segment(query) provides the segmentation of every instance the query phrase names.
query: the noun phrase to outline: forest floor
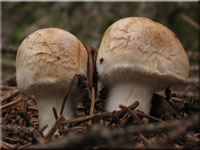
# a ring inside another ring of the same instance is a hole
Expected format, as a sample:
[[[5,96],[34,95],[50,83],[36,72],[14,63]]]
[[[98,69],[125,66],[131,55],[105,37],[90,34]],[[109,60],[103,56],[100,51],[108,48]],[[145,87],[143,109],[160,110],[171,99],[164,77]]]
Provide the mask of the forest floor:
[[[80,98],[80,101],[77,107],[77,117],[70,120],[66,120],[54,110],[55,123],[44,136],[43,132],[47,126],[47,125],[39,129],[38,110],[34,97],[29,97],[21,93],[17,88],[15,75],[8,76],[8,75],[2,77],[1,94],[0,100],[2,105],[0,107],[2,118],[2,139],[0,142],[0,146],[4,149],[30,149],[37,148],[51,149],[64,148],[101,149],[113,148],[126,149],[138,149],[145,148],[158,149],[162,148],[169,149],[200,149],[200,113],[199,84],[199,66],[192,66],[190,69],[190,73],[188,78],[184,84],[172,87],[159,92],[155,93],[152,99],[152,108],[150,114],[146,114],[137,109],[139,103],[136,102],[129,106],[120,105],[120,111],[109,112],[104,110],[104,104],[107,94],[107,88],[96,89],[94,80],[94,86],[90,87],[88,86],[91,81],[88,81],[85,77],[78,75],[74,83],[79,87],[84,96]],[[91,92],[93,88],[97,94]],[[92,70],[94,76],[96,72]],[[145,118],[149,121],[145,123]]]

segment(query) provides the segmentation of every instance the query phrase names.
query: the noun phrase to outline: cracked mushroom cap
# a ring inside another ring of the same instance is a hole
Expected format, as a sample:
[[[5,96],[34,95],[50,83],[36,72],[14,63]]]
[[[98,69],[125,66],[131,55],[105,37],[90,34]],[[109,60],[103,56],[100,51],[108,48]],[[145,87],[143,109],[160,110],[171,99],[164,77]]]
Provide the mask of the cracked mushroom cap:
[[[101,42],[98,54],[97,63],[97,68],[99,75],[101,81],[107,84],[111,84],[114,80],[123,80],[132,78],[145,80],[150,83],[158,83],[155,88],[159,89],[176,84],[185,80],[188,75],[189,69],[189,65],[188,58],[181,43],[173,32],[163,25],[146,18],[140,17],[128,17],[120,20],[111,25],[105,32]]]
[[[60,29],[54,28],[46,28],[37,31],[33,33],[26,37],[20,46],[17,53],[16,64],[16,74],[18,87],[23,91],[42,85],[46,86],[47,88],[53,86],[57,88],[62,88],[68,86],[75,74],[80,74],[87,75],[87,51],[83,45],[75,36],[68,32]]]

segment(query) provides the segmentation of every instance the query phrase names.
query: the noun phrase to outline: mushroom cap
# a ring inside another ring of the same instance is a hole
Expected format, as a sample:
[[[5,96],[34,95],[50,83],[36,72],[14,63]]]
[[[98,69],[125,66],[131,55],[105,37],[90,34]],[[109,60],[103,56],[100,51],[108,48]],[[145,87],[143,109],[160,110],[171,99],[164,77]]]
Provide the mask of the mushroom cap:
[[[128,17],[120,20],[111,25],[106,31],[102,39],[98,53],[97,62],[97,68],[99,75],[101,81],[107,84],[111,84],[117,80],[124,80],[132,78],[137,80],[140,79],[149,83],[155,85],[155,89],[159,89],[176,84],[185,80],[188,75],[189,69],[189,65],[188,58],[185,52],[183,47],[178,39],[174,33],[165,26],[146,18],[140,17]]]
[[[46,28],[37,31],[27,36],[21,44],[19,48],[17,53],[16,64],[16,76],[18,87],[23,91],[32,91],[32,89],[42,86],[45,88],[50,88],[54,87],[54,91],[57,88],[65,88],[68,86],[75,74],[80,74],[87,75],[87,51],[83,45],[75,36],[68,32],[60,29],[54,28]]]

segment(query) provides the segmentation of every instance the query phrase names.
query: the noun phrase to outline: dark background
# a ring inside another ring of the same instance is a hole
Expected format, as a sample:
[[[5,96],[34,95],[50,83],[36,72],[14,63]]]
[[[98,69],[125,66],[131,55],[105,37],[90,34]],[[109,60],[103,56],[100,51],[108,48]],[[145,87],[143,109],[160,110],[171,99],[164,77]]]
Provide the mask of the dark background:
[[[73,34],[86,45],[92,45],[98,48],[102,37],[106,29],[113,23],[121,18],[133,16],[140,16],[147,17],[164,25],[171,29],[177,36],[183,45],[186,51],[198,52],[199,46],[199,27],[198,23],[199,15],[199,2],[125,2],[2,2],[2,46],[3,44],[2,62],[3,76],[6,75],[15,73],[15,68],[14,66],[16,53],[9,53],[3,49],[11,49],[16,51],[18,47],[25,37],[31,33],[41,28],[52,27],[60,28],[68,31]],[[190,60],[190,65],[197,65],[199,61]]]

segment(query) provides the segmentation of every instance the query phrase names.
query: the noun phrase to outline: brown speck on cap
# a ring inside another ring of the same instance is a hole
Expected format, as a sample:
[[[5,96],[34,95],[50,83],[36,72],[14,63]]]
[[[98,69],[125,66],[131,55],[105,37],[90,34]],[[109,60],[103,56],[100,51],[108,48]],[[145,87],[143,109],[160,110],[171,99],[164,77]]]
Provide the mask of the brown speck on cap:
[[[100,58],[99,62],[100,60],[100,65],[102,63],[104,59],[102,58]]]

